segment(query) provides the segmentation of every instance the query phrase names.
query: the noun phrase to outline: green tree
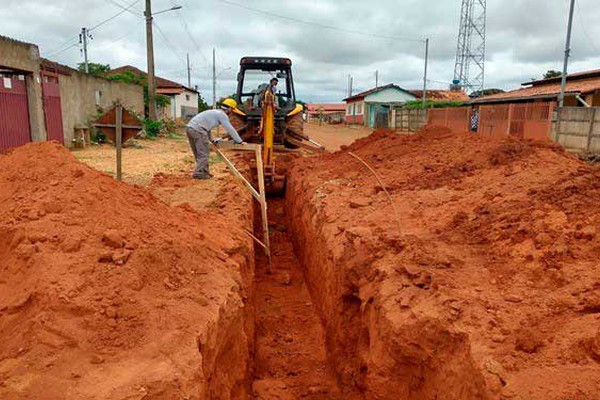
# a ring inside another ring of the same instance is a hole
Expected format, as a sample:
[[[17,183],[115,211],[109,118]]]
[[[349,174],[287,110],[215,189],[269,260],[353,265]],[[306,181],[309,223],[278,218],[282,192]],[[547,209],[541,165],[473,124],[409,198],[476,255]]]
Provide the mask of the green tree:
[[[111,69],[109,64],[89,63],[88,62],[88,66],[89,74],[95,76],[102,76]],[[85,72],[85,63],[78,63],[77,66],[78,71],[83,72]]]
[[[199,92],[198,94],[198,112],[201,112],[209,109],[210,107],[203,98],[201,94]]]
[[[543,79],[548,79],[552,78],[561,77],[562,76],[562,72],[554,70],[549,70],[543,75]]]
[[[124,73],[107,76],[107,79],[115,81],[120,81],[129,84],[133,84],[138,85],[143,87],[144,100],[145,108],[145,114],[148,115],[148,87],[146,77],[142,74],[136,74],[131,71],[125,71]],[[170,97],[156,93],[155,97],[155,101],[156,107],[161,108],[166,106],[170,104]]]

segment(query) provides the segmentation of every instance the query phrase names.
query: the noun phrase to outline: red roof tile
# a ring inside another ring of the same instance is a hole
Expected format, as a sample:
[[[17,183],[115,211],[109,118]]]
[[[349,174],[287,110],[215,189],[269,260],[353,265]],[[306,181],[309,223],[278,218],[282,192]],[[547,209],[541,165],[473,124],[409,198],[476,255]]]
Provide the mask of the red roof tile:
[[[196,90],[185,86],[176,82],[163,78],[155,76],[155,80],[157,89],[166,88],[176,88],[185,89],[189,91],[196,92]],[[124,73],[125,72],[132,72],[138,75],[142,75],[146,79],[147,73],[135,67],[128,65],[113,69],[105,74],[106,76],[110,76]]]

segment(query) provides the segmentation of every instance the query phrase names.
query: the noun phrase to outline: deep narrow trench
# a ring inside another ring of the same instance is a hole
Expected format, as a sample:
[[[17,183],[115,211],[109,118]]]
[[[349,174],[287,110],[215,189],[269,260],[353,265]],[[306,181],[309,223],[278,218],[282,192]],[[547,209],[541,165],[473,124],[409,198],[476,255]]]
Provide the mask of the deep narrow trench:
[[[259,400],[282,399],[346,399],[339,387],[332,369],[328,364],[324,333],[321,323],[304,280],[302,270],[292,244],[292,233],[287,229],[290,225],[286,218],[284,204],[285,200],[281,198],[271,198],[268,205],[272,253],[272,274],[266,274],[266,258],[259,248],[256,252],[255,292],[255,351],[253,385],[254,399]]]

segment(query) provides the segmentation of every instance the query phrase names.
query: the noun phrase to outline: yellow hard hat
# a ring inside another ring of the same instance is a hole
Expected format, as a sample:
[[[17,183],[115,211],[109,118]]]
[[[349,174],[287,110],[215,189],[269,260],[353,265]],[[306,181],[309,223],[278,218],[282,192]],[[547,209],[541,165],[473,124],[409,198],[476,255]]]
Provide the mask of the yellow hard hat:
[[[222,103],[222,107],[223,106],[230,108],[234,108],[233,109],[237,108],[237,103],[234,99],[230,98],[226,98]]]

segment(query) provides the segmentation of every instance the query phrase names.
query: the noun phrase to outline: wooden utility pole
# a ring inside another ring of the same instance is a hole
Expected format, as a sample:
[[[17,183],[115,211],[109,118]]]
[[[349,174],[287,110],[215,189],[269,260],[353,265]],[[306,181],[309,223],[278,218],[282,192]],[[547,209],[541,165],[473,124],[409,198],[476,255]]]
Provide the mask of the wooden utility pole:
[[[189,57],[189,53],[187,53],[187,74],[188,84],[188,88],[191,88],[191,71]]]
[[[157,115],[155,97],[156,90],[155,83],[155,73],[153,43],[153,33],[152,28],[153,20],[151,8],[151,0],[145,0],[145,5],[146,33],[147,55],[147,67],[148,103],[148,116],[150,121],[157,121]]]

